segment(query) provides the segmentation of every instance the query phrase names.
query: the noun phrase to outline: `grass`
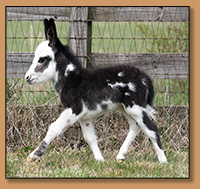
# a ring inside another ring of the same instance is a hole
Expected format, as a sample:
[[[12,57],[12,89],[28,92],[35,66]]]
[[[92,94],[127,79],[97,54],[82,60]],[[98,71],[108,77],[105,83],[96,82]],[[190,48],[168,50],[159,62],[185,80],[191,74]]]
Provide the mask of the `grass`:
[[[49,104],[54,104],[59,102],[59,98],[58,98],[51,81],[48,81],[42,84],[38,85],[28,85],[25,81],[25,79],[13,79],[7,78],[6,93],[6,101],[8,104],[33,105],[41,105],[51,103]],[[17,82],[17,86],[16,84]]]
[[[35,21],[7,21],[6,24],[6,46],[7,52],[34,52],[36,48],[39,44],[40,42],[45,40],[43,22]],[[69,35],[68,31],[69,29],[69,23],[67,22],[56,22],[58,35],[63,43],[66,44],[67,42],[67,38]]]
[[[120,52],[121,53],[125,52],[126,53],[130,52],[143,53],[147,52],[158,53],[183,53],[189,51],[188,32],[189,34],[189,24],[186,22],[93,22],[92,35],[93,39],[92,40],[92,52],[97,52],[101,53],[106,52],[111,53],[115,52],[116,53]]]
[[[26,104],[33,105],[41,105],[51,103],[49,104],[54,104],[59,103],[59,98],[57,97],[52,84],[51,81],[45,82],[44,84],[38,85],[28,85],[25,81],[24,79],[11,79],[7,78],[7,103],[9,104],[16,103],[14,104],[28,105]],[[189,82],[188,80],[184,80],[162,79],[154,79],[153,82],[155,90],[154,106],[155,105],[179,105],[184,106],[189,104]]]
[[[110,53],[134,53],[132,52],[141,53],[159,53],[187,53],[189,50],[189,26],[188,22],[92,22],[92,52],[97,52],[101,53],[105,52]],[[6,43],[7,51],[28,52],[33,52],[39,43],[44,40],[44,29],[43,22],[35,21],[6,21],[6,37],[7,35]],[[58,35],[62,43],[66,44],[68,40],[69,34],[69,22],[61,22],[57,21],[56,23]]]
[[[173,105],[188,106],[189,104],[189,80],[184,80],[166,79],[153,79],[154,88],[155,92],[154,105]]]
[[[130,150],[127,155],[127,159],[122,163],[116,162],[115,158],[117,154],[117,151],[104,153],[105,162],[98,162],[94,159],[92,154],[89,149],[74,150],[66,148],[58,151],[54,149],[48,149],[46,154],[36,161],[32,163],[26,162],[26,158],[30,152],[29,150],[19,150],[14,153],[7,153],[6,172],[6,177],[9,178],[189,178],[188,152],[181,152],[167,151],[166,154],[168,158],[168,164],[159,164],[157,158],[153,151],[148,149],[141,153],[135,153]]]

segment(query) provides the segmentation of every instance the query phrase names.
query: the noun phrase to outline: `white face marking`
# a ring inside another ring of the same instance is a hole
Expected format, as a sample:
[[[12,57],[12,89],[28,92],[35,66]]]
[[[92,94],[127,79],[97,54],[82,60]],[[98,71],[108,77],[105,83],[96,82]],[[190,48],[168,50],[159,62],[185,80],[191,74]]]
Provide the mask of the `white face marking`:
[[[47,40],[42,42],[41,42],[36,49],[35,54],[35,58],[41,57],[50,56],[53,61],[54,59],[54,53],[51,48],[48,44],[49,44],[49,41]]]
[[[68,64],[67,68],[66,68],[64,76],[65,74],[66,78],[69,74],[69,72],[74,71],[76,67],[71,63],[69,64]]]
[[[26,81],[30,84],[39,84],[44,82],[48,80],[53,80],[55,81],[57,77],[56,66],[55,57],[54,53],[50,47],[49,46],[49,41],[45,41],[41,43],[40,43],[35,52],[35,56],[33,60],[32,64],[29,69],[25,75],[25,77]],[[39,58],[43,58],[44,57],[48,57],[50,58],[48,66],[41,72],[35,70],[37,66],[41,66],[43,64],[38,62],[41,59]]]
[[[123,71],[121,72],[119,72],[118,75],[119,77],[123,77],[125,75]]]

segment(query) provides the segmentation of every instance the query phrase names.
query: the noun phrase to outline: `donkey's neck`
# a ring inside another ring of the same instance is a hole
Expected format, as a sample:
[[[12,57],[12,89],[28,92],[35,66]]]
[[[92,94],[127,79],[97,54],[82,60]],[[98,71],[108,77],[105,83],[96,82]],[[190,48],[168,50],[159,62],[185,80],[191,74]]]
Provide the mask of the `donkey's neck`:
[[[52,80],[54,87],[54,88],[57,93],[61,93],[60,92],[62,88],[61,79],[58,77],[60,77],[58,72],[56,72],[55,76]]]
[[[54,78],[52,80],[54,87],[55,90],[60,94],[61,91],[67,86],[73,86],[80,78],[81,70],[83,69],[82,67],[78,67],[74,64],[71,62],[69,63],[67,63],[61,67],[57,68]]]
[[[67,82],[75,80],[78,76],[82,68],[81,63],[78,59],[70,50],[69,46],[65,45],[67,46],[62,45],[62,44],[59,39],[57,39],[55,45],[57,49],[56,53],[55,54],[55,62],[57,63],[56,68],[56,70],[54,78],[52,79],[54,86],[55,90],[59,93],[61,92],[64,87],[65,87]]]

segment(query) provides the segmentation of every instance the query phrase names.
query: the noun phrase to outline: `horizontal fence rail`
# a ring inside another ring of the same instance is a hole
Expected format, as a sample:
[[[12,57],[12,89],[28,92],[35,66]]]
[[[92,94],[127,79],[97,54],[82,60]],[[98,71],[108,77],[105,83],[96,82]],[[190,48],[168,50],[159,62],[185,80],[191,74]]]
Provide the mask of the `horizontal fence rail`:
[[[64,20],[66,21],[70,19],[69,17],[70,15],[70,7],[7,7],[6,10],[6,20],[9,21],[15,21],[13,20],[19,21],[17,20],[26,21],[43,21],[44,18],[48,18],[48,19],[52,17],[52,15],[59,20]]]
[[[166,22],[173,21],[189,21],[189,16],[188,7],[88,7],[89,14],[88,15],[88,20],[93,21],[149,21],[162,21]],[[62,20],[66,21],[70,21],[70,7],[7,7],[7,20],[21,20],[26,21],[24,20],[41,21],[44,17],[49,18],[53,16],[58,20],[62,21]]]
[[[153,78],[158,79],[188,79],[189,65],[189,58],[187,53],[181,54],[177,53],[173,54],[169,53],[127,53],[129,54],[123,53],[91,53],[87,58],[92,67],[103,67],[112,65],[125,64],[130,64],[135,66],[139,68],[144,71]],[[31,65],[34,55],[34,53],[17,53],[13,52],[6,54],[7,58],[7,78],[24,78],[25,73]]]

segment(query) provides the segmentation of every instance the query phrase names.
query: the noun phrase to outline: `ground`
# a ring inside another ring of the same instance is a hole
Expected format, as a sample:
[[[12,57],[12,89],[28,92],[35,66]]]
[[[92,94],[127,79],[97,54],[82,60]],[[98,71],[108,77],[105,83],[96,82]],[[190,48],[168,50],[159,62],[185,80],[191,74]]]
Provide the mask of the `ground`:
[[[115,159],[118,151],[108,152],[103,153],[106,162],[98,162],[94,160],[93,155],[90,149],[81,149],[81,150],[65,148],[65,149],[56,150],[54,149],[48,149],[46,155],[43,156],[38,160],[32,163],[27,163],[26,158],[30,152],[29,150],[19,150],[14,153],[7,153],[6,172],[6,177],[9,178],[189,178],[189,169],[188,152],[181,152],[167,151],[166,155],[168,159],[168,163],[162,164],[159,163],[155,154],[152,149],[147,149],[141,152],[134,153],[130,148],[125,161],[119,164]]]

